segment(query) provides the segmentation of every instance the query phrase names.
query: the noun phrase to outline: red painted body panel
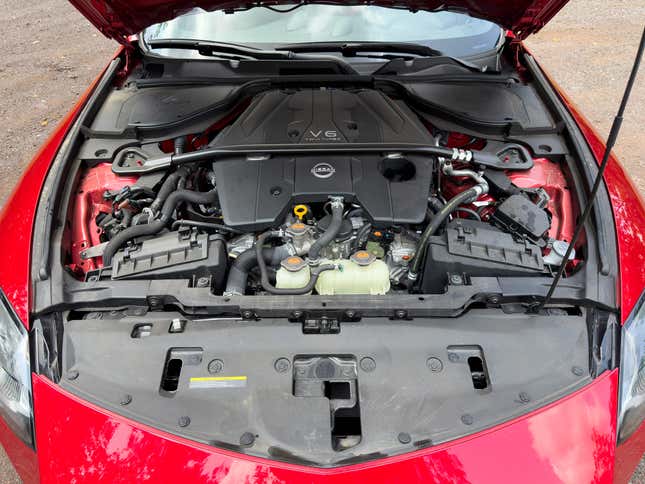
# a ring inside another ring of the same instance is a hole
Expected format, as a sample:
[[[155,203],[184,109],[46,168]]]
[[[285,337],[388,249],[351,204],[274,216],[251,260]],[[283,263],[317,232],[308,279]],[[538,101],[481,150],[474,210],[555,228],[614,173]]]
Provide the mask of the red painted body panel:
[[[604,375],[592,384],[564,399],[521,418],[487,431],[436,447],[368,463],[329,470],[315,469],[244,456],[193,442],[141,425],[91,405],[65,393],[42,377],[34,376],[34,398],[36,403],[37,443],[42,482],[130,482],[297,483],[412,483],[416,482],[435,483],[451,482],[502,483],[533,482],[608,483],[612,481],[614,456],[617,375],[616,371]],[[566,433],[553,431],[567,428]]]
[[[83,260],[81,254],[85,249],[101,244],[100,236],[104,231],[96,225],[96,217],[101,213],[112,213],[112,201],[103,199],[105,191],[117,191],[126,186],[135,184],[139,178],[134,176],[120,176],[113,173],[111,163],[103,163],[81,173],[81,180],[76,190],[75,199],[72,216],[74,221],[71,244],[72,260],[71,269],[82,275],[97,268],[96,264],[94,259]]]
[[[559,165],[544,158],[538,158],[534,160],[535,165],[531,170],[524,172],[511,172],[509,177],[515,185],[524,188],[544,188],[550,198],[547,207],[552,216],[549,237],[559,240],[571,241],[575,227],[575,219],[576,209],[573,203],[571,191],[568,187],[568,183]]]

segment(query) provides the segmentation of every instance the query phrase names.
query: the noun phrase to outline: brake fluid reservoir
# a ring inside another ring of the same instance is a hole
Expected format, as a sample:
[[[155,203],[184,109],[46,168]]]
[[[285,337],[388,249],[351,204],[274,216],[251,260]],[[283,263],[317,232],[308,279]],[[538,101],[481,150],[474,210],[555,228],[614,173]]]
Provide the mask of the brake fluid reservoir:
[[[366,251],[359,251],[351,256],[350,260],[322,261],[322,264],[337,264],[338,269],[321,273],[315,287],[319,295],[385,295],[390,289],[389,269],[386,263]]]
[[[280,289],[296,289],[305,287],[310,282],[310,269],[306,262],[302,258],[295,256],[284,259],[281,263],[281,267],[276,274],[276,287]]]

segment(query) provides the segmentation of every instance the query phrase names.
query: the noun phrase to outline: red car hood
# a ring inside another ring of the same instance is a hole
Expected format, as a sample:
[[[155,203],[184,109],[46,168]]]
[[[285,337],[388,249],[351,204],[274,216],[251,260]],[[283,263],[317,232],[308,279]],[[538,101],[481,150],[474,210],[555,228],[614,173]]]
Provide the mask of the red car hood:
[[[271,484],[350,484],[361,482],[376,484],[397,482],[438,484],[462,482],[503,484],[520,482],[559,483],[598,483],[627,482],[629,475],[614,475],[618,370],[604,374],[592,383],[563,399],[510,422],[458,440],[397,456],[331,469],[307,467],[252,457],[186,440],[121,417],[68,394],[41,376],[33,377],[37,456],[42,484],[65,482],[181,482]],[[33,480],[23,473],[25,483]],[[5,443],[8,451],[15,451]],[[627,473],[633,468],[630,462]]]
[[[249,5],[249,1],[215,0],[176,0],[172,1],[162,0],[69,0],[72,4],[98,28],[105,35],[125,44],[127,36],[137,33],[151,25],[171,19],[193,8],[198,7],[209,10],[242,8]],[[486,19],[514,32],[519,38],[523,38],[541,28],[566,4],[567,0],[384,0],[370,0],[368,4],[410,8],[414,10],[423,10],[450,9],[469,13],[470,15]],[[294,0],[253,1],[254,5],[266,3],[272,5],[294,3]],[[368,2],[360,0],[336,2],[343,5],[360,5]],[[320,3],[333,3],[328,0]],[[306,3],[318,3],[314,0]]]

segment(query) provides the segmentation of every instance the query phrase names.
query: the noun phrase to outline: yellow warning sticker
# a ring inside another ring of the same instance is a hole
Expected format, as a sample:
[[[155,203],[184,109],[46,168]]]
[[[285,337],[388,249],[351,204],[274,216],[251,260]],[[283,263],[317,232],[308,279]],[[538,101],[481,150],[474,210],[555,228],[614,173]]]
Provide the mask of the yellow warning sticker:
[[[190,388],[241,388],[246,386],[247,380],[247,376],[224,376],[220,377],[196,377],[190,378]]]

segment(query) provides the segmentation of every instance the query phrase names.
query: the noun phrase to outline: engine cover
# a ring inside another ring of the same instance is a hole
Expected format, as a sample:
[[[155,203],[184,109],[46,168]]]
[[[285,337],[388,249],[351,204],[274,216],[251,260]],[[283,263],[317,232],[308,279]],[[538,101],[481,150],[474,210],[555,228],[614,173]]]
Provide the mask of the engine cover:
[[[385,155],[313,155],[231,158],[213,163],[225,223],[233,227],[255,231],[265,229],[281,221],[293,204],[323,202],[331,195],[342,196],[347,200],[360,203],[374,223],[388,225],[399,223],[422,223],[426,214],[427,198],[432,180],[433,158],[423,156],[389,157]],[[296,91],[271,91],[258,96],[244,114],[215,140],[213,146],[224,146],[253,144],[364,143],[377,145],[383,143],[434,143],[433,139],[414,113],[403,103],[394,102],[379,91],[367,90],[352,92],[334,89],[311,89]]]

